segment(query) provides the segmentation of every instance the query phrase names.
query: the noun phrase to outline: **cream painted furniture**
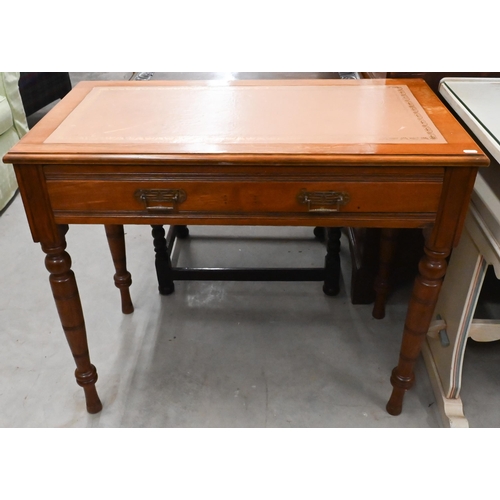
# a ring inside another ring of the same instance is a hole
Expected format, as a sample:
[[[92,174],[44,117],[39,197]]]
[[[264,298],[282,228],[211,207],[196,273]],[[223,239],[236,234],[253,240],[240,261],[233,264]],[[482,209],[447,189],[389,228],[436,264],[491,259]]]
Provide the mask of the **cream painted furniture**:
[[[500,319],[473,319],[477,303],[488,265],[493,265],[496,277],[500,279],[500,164],[500,97],[500,79],[456,78],[443,78],[438,91],[481,142],[494,159],[488,169],[481,170],[477,176],[462,236],[459,245],[452,253],[447,273],[435,311],[435,320],[431,325],[423,351],[424,357],[434,388],[445,427],[468,427],[460,395],[463,360],[468,337],[478,341],[500,340]]]
[[[18,142],[18,141],[28,130],[25,113],[18,86],[19,77],[19,73],[12,73],[0,72],[0,211],[4,208],[14,195],[17,189],[17,184],[16,179],[12,165],[3,163],[2,158],[7,151]]]

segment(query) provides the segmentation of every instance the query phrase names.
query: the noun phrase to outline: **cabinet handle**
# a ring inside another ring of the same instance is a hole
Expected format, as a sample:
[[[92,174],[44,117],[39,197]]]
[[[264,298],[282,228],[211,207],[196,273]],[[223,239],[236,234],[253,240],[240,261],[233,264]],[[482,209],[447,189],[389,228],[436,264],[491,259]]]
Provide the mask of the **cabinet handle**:
[[[187,199],[187,195],[185,191],[181,189],[174,190],[152,189],[150,190],[137,190],[135,193],[135,198],[142,202],[148,212],[155,213],[168,213],[177,210],[177,205],[183,202]]]
[[[304,189],[302,189],[297,196],[297,199],[300,204],[307,204],[309,212],[321,212],[325,213],[334,212],[338,212],[342,206],[346,205],[350,200],[350,196],[347,192],[325,191],[317,191],[309,192]]]

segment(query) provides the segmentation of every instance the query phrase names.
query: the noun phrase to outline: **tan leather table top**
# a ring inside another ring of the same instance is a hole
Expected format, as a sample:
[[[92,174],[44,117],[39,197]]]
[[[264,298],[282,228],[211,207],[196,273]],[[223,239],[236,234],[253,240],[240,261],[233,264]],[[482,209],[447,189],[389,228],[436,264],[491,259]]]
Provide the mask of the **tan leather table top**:
[[[440,158],[447,157],[445,164],[469,162],[464,156],[483,156],[470,139],[423,80],[279,80],[277,81],[188,82],[165,81],[130,82],[82,82],[10,151],[11,155],[40,154],[49,156],[63,153],[71,155],[195,155],[197,160],[203,155],[235,155],[238,162],[245,155],[301,155],[307,163],[316,155],[322,155],[324,161],[340,164],[367,161],[361,156],[384,156],[375,162],[399,162],[398,156],[412,156],[412,164],[416,164],[415,154],[428,161],[430,155]]]
[[[222,86],[104,87],[94,88],[81,103],[44,142],[49,143],[141,143],[187,144],[200,143],[219,145],[228,144],[264,144],[383,143],[442,143],[446,142],[406,85],[392,86],[318,86],[296,85],[286,86]]]

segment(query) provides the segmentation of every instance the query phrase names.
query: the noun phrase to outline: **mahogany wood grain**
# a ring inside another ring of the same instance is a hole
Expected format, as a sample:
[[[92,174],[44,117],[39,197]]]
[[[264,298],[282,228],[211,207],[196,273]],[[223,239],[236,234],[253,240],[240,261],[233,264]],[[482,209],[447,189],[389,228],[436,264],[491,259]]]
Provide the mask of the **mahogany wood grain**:
[[[404,392],[413,386],[414,378],[414,365],[421,351],[421,347],[430,325],[447,265],[447,260],[452,248],[456,244],[461,232],[477,170],[450,169],[447,173],[443,189],[443,194],[435,225],[428,232],[424,249],[424,255],[419,264],[419,273],[416,278],[406,317],[398,365],[394,369],[391,376],[393,391],[387,406],[387,411],[392,415],[401,414]]]
[[[158,265],[169,267],[163,225],[219,224],[329,227],[330,254],[334,254],[339,227],[408,228],[431,227],[407,314],[399,360],[391,378],[393,390],[387,409],[392,415],[401,412],[404,392],[412,386],[414,365],[430,323],[451,248],[458,242],[477,169],[490,163],[487,157],[422,80],[302,80],[296,81],[176,82],[86,82],[78,85],[5,156],[4,161],[14,165],[32,236],[47,254],[47,267],[60,318],[77,366],[76,379],[84,389],[89,412],[98,412],[102,406],[94,389],[98,374],[90,362],[80,300],[64,238],[66,224],[104,224],[113,236],[111,240],[119,289],[129,291],[123,240],[119,227],[127,223],[152,225]],[[171,132],[173,111],[151,97],[166,88],[177,88],[183,98],[191,96],[199,104],[184,115],[181,108],[174,109],[185,135],[176,138],[162,132]],[[214,106],[205,89],[214,87],[224,96],[233,96],[239,103],[233,116],[225,106]],[[135,106],[112,106],[114,90],[133,89],[131,100],[141,95]],[[269,112],[287,115],[290,101],[277,97],[276,89],[299,100],[291,125]],[[321,130],[324,124],[332,139],[322,142],[310,137],[310,129]],[[91,106],[94,98],[106,94],[108,115]],[[193,116],[205,120],[198,139],[190,134]],[[267,105],[249,107],[242,95],[254,98],[257,92]],[[133,128],[135,137],[115,127],[121,123]],[[91,136],[97,119],[110,124],[108,128],[99,123],[97,137]],[[367,119],[372,119],[372,140],[366,139]],[[422,126],[422,134],[407,136],[405,131]],[[234,118],[236,131],[245,132],[239,139],[229,125]],[[325,102],[336,102],[339,109],[325,109]],[[276,123],[276,129],[260,128],[261,123]],[[343,125],[350,130],[348,137],[342,138]],[[348,95],[348,107],[338,95]],[[285,141],[287,129],[295,134]],[[221,127],[209,127],[211,119]]]
[[[65,250],[66,244],[64,235],[67,230],[67,226],[58,226],[60,237],[58,241],[51,244],[42,243],[42,249],[47,255],[45,261],[46,267],[50,274],[50,283],[61,323],[77,367],[75,373],[77,383],[84,389],[86,400],[87,409],[89,413],[97,413],[101,411],[102,405],[96,391],[95,384],[98,378],[95,366],[90,361],[84,318],[75,277],[71,267],[71,258]]]

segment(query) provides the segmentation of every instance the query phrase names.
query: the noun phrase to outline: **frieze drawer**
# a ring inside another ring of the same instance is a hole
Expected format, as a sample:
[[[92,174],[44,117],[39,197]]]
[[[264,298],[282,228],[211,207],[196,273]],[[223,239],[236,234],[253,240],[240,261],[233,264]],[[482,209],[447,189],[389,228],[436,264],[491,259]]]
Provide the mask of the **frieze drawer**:
[[[47,180],[48,192],[54,213],[92,214],[120,212],[166,216],[176,214],[192,215],[257,214],[331,214],[336,212],[353,213],[387,213],[391,212],[422,213],[433,213],[437,211],[441,190],[441,181],[389,181],[385,180],[364,182],[356,181],[288,181],[284,180],[228,181],[138,181],[66,180]]]

